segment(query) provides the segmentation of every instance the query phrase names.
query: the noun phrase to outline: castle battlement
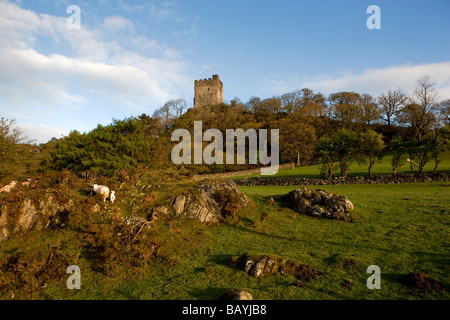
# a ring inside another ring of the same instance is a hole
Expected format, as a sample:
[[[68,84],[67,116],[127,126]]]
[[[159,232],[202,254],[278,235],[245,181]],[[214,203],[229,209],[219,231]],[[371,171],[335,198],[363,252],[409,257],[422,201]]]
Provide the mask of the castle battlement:
[[[194,107],[200,107],[214,105],[223,102],[223,84],[218,75],[213,75],[212,78],[207,78],[199,80],[194,80]]]
[[[217,84],[219,84],[223,86],[223,84],[220,80],[218,75],[213,75],[212,78],[207,78],[199,80],[195,80],[195,86],[213,86]]]

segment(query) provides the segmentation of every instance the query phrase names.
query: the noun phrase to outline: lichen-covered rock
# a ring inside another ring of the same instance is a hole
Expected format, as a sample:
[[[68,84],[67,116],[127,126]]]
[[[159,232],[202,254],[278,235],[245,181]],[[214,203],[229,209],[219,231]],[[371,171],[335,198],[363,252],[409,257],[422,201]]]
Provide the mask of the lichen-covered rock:
[[[30,198],[26,198],[19,203],[18,206],[13,209],[12,205],[5,204],[0,207],[0,241],[5,240],[11,236],[24,233],[35,230],[40,230],[50,226],[57,227],[63,224],[63,218],[65,214],[73,205],[72,199],[70,199],[64,203],[56,202],[52,194],[46,194],[45,197],[38,201],[34,201]]]
[[[124,224],[130,226],[136,227],[140,227],[148,223],[149,222],[145,219],[136,215],[132,215],[125,218]]]
[[[323,273],[316,270],[306,264],[300,263],[300,262],[284,258],[270,255],[256,255],[247,253],[240,256],[231,258],[228,265],[231,267],[243,269],[249,276],[256,278],[260,278],[272,275],[273,274],[278,273],[284,276],[293,276],[297,279],[302,281],[307,280],[316,275],[323,275]]]
[[[175,215],[178,216],[182,214],[184,210],[186,202],[186,197],[183,195],[179,195],[181,196],[176,197],[173,202],[172,205],[173,210]]]
[[[290,192],[284,196],[292,209],[299,213],[313,216],[317,216],[338,220],[351,221],[351,213],[354,209],[354,206],[346,197],[338,195],[322,190],[316,190],[305,188],[300,188]]]
[[[240,191],[234,181],[228,180],[213,180],[203,182],[195,188],[192,192],[187,195],[181,195],[176,197],[172,200],[171,207],[174,213],[178,217],[186,217],[196,219],[204,223],[216,223],[229,216],[234,216],[239,210],[248,205],[249,200],[245,194]]]

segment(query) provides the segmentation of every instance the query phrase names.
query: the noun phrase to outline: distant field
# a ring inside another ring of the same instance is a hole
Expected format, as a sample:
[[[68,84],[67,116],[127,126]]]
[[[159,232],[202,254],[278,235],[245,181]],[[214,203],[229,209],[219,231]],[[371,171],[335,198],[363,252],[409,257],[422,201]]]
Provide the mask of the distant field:
[[[219,299],[222,293],[231,288],[241,288],[247,290],[257,299],[450,299],[449,291],[440,293],[414,294],[398,282],[401,277],[412,271],[421,271],[449,286],[450,213],[449,208],[450,183],[419,183],[394,185],[323,186],[323,189],[346,196],[355,204],[356,221],[352,223],[302,216],[283,206],[282,201],[270,206],[269,197],[276,198],[297,187],[239,187],[254,200],[255,209],[236,224],[223,224],[209,227],[188,219],[165,223],[157,221],[155,227],[159,237],[164,243],[158,257],[142,275],[123,274],[110,278],[91,270],[88,262],[82,258],[77,262],[82,271],[82,290],[71,290],[65,289],[65,282],[50,283],[37,298],[46,299]],[[312,279],[303,287],[294,286],[295,279],[290,276],[273,275],[262,279],[251,278],[241,270],[227,266],[230,257],[243,254],[248,251],[279,255],[305,263],[327,274]],[[46,231],[42,233],[34,233],[0,246],[0,252],[10,252],[18,247],[38,245],[37,238],[46,246],[58,245],[65,250],[70,250],[74,239],[66,239],[65,232],[57,233]],[[382,290],[369,290],[366,286],[367,277],[366,270],[369,265],[377,265],[381,268]],[[355,285],[350,289],[342,287],[343,281],[350,281]]]
[[[276,175],[270,176],[261,176],[261,178],[286,177],[312,178],[319,179],[320,177],[319,165],[310,165],[312,166],[297,167],[294,169],[281,169]],[[375,163],[372,168],[372,174],[383,175],[392,174],[392,169],[391,162],[392,156],[388,155],[383,158],[381,163]],[[367,175],[368,169],[368,165],[360,165],[354,161],[349,169],[348,174],[349,177],[356,176],[363,176]],[[442,159],[438,166],[438,171],[443,172],[450,172],[450,152],[447,152],[442,155],[441,159]],[[411,172],[409,163],[404,163],[406,164],[398,168],[398,174]],[[430,160],[426,165],[424,169],[425,172],[432,172],[435,164],[434,160]],[[259,174],[253,174],[255,175],[243,176],[237,176],[233,178],[235,180],[259,176]],[[339,170],[335,171],[335,176],[339,176],[340,174]],[[417,171],[417,167],[414,167],[413,171]]]

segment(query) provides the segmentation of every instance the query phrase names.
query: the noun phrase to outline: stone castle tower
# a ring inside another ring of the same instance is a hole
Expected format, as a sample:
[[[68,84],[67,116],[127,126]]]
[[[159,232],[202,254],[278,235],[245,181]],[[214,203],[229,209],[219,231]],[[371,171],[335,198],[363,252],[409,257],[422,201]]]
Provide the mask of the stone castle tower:
[[[194,87],[194,108],[214,105],[223,102],[223,84],[218,75],[213,75],[212,78],[200,80],[195,80]]]

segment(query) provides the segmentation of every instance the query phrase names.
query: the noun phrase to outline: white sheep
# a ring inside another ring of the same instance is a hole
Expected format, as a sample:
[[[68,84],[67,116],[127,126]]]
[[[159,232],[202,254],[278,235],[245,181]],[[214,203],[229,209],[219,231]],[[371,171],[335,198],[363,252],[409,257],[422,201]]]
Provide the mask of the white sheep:
[[[110,198],[111,203],[114,203],[116,197],[115,196],[115,191],[111,191]]]
[[[0,189],[0,193],[3,192],[9,193],[12,189],[14,189],[17,183],[17,181],[12,181],[10,184],[6,185],[1,188]]]
[[[103,202],[106,202],[106,200],[108,197],[110,192],[108,187],[101,185],[94,184],[93,186],[92,184],[93,191],[97,194],[101,194],[103,198]]]

